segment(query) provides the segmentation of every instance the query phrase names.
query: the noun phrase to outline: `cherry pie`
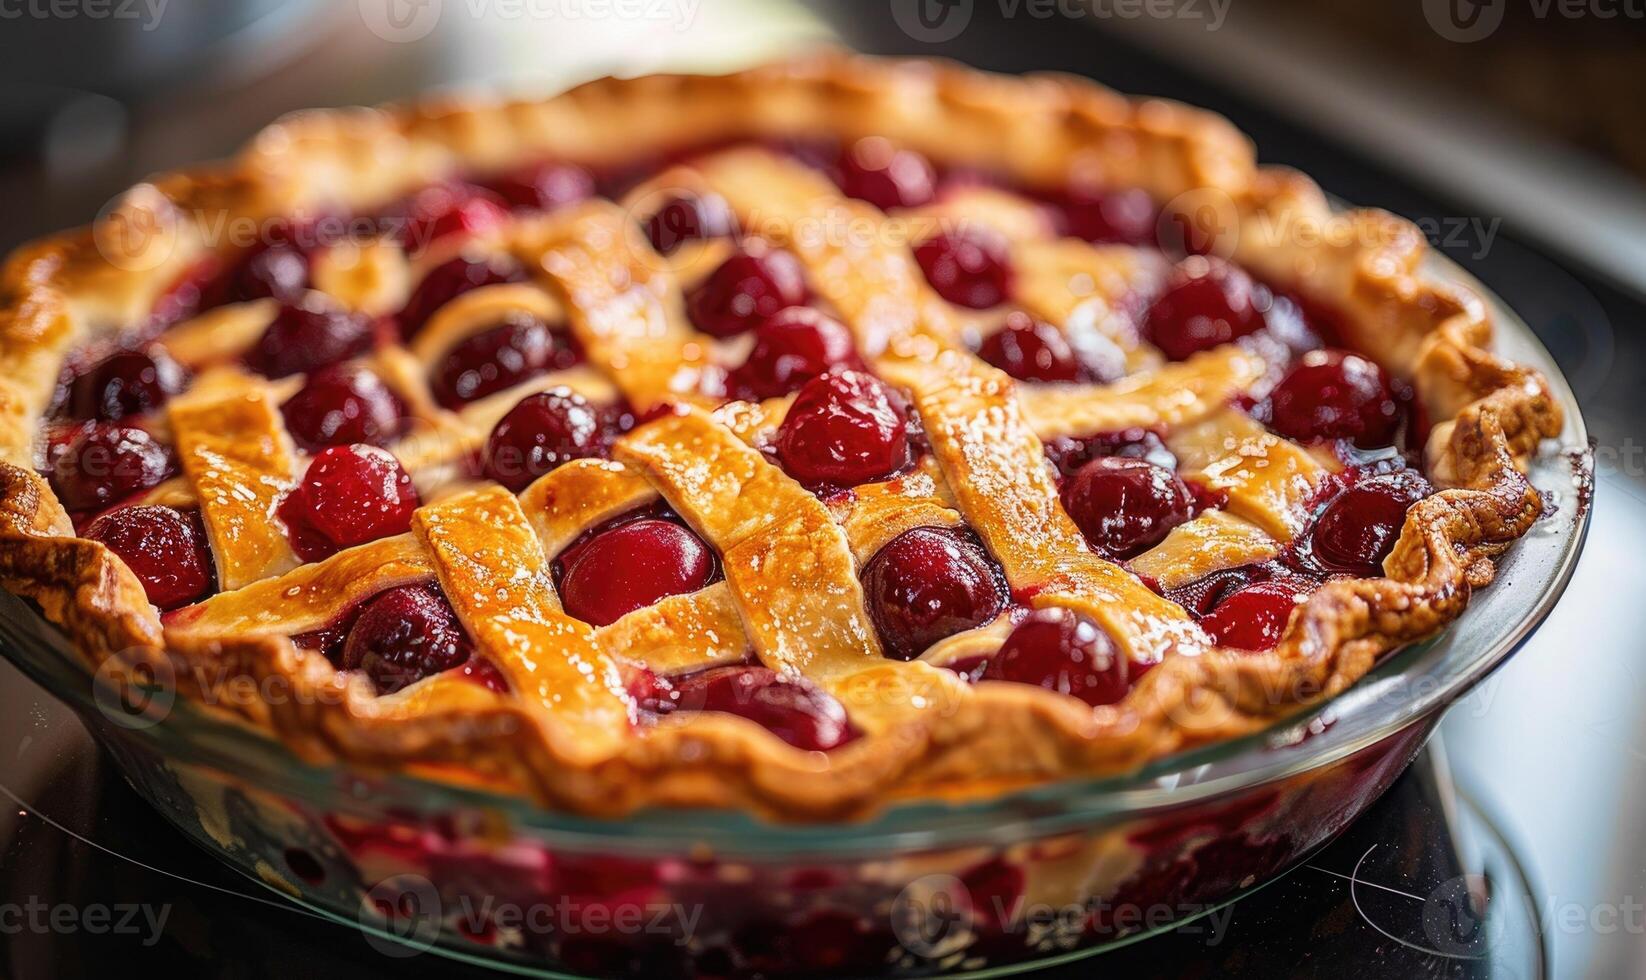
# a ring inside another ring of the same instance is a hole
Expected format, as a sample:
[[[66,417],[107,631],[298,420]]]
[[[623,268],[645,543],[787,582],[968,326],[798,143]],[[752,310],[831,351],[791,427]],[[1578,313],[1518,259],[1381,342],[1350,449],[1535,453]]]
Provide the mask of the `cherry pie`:
[[[275,734],[307,757],[390,765],[533,795],[551,806],[610,814],[648,805],[737,805],[800,820],[860,812],[891,797],[968,797],[1060,777],[1117,771],[1192,745],[1252,731],[1358,680],[1383,654],[1441,630],[1541,512],[1523,466],[1561,419],[1539,375],[1489,354],[1491,327],[1479,297],[1423,275],[1424,241],[1411,224],[1378,211],[1335,212],[1305,176],[1255,165],[1250,145],[1221,119],[1162,101],[1130,101],[1077,79],[996,77],[949,65],[827,55],[726,76],[601,80],[546,101],[304,113],[274,124],[229,165],[166,176],[133,189],[99,225],[26,246],[5,267],[0,317],[0,578],[43,610],[93,662],[168,657],[183,691]]]

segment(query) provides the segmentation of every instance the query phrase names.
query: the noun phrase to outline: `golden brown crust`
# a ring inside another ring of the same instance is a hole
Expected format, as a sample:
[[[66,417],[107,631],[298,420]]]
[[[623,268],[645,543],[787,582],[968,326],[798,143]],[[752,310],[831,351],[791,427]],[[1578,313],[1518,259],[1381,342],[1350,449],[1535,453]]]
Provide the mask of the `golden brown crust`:
[[[1528,456],[1560,430],[1560,409],[1537,374],[1495,358],[1484,303],[1463,288],[1423,277],[1424,240],[1410,223],[1377,211],[1334,212],[1307,177],[1257,168],[1250,145],[1222,119],[1171,103],[1129,100],[1078,79],[1050,76],[1008,79],[941,63],[880,61],[830,54],[720,77],[676,76],[599,80],[547,101],[499,104],[432,102],[397,109],[308,112],[275,123],[225,168],[166,176],[135,191],[96,229],[68,233],[19,250],[0,274],[0,582],[34,601],[96,664],[123,651],[159,648],[162,625],[130,570],[101,545],[74,538],[67,517],[33,467],[34,439],[62,359],[72,346],[140,320],[162,287],[207,250],[188,214],[207,207],[258,219],[320,202],[372,206],[457,168],[488,170],[547,156],[597,163],[719,138],[816,134],[887,135],[947,163],[980,166],[1038,186],[1089,178],[1146,189],[1170,211],[1212,203],[1235,233],[1217,246],[1270,280],[1344,311],[1349,342],[1415,383],[1434,426],[1428,450],[1431,475],[1449,489],[1415,506],[1381,579],[1329,583],[1298,609],[1279,647],[1263,655],[1221,650],[1167,658],[1121,704],[1095,709],[1027,684],[956,685],[951,674],[918,663],[861,671],[833,689],[853,715],[876,716],[877,704],[921,702],[926,711],[888,712],[876,731],[823,757],[795,749],[741,718],[703,713],[593,751],[567,749],[548,720],[474,684],[438,677],[387,698],[281,637],[172,632],[166,642],[181,668],[179,688],[275,733],[308,757],[385,764],[456,761],[558,807],[614,814],[649,805],[729,805],[805,820],[858,814],[890,798],[994,792],[999,786],[1123,769],[1191,745],[1260,729],[1310,700],[1350,686],[1387,650],[1432,635],[1462,612],[1471,589],[1490,581],[1493,560],[1539,516],[1539,496],[1522,474]],[[573,235],[556,239],[548,274],[584,342],[649,353],[624,323],[579,321],[580,297],[609,288],[600,273],[621,265],[639,283],[650,273],[625,256],[594,254]],[[912,297],[830,296],[847,313],[866,350],[949,329]],[[636,620],[590,634],[558,616],[551,589],[512,611],[542,632],[574,632],[579,649],[598,662],[604,643],[658,634],[659,625]],[[1046,601],[1077,601],[1104,576],[1097,569],[1063,568]],[[933,513],[998,505],[998,499],[974,500],[937,483],[917,491]],[[784,554],[785,540],[810,556],[826,516],[804,512],[804,534],[763,538],[754,546]],[[660,368],[631,374],[632,396],[649,403],[681,383]],[[679,603],[680,622],[727,623],[724,588],[695,605]],[[568,533],[545,516],[544,488],[524,498],[541,546]],[[841,563],[855,546],[849,522],[842,542],[830,539],[826,560]],[[433,575],[426,552],[384,574]],[[634,447],[644,465],[667,466],[667,447]],[[980,376],[969,395],[990,411],[993,379]],[[969,444],[962,432],[944,444],[962,462]],[[1039,568],[1027,553],[1013,565],[1026,575]],[[1060,512],[1035,518],[1063,533]],[[679,333],[667,323],[661,339],[679,346]],[[660,359],[675,366],[691,359],[678,351]],[[1022,407],[1034,429],[1035,401]],[[278,699],[255,694],[280,684]]]

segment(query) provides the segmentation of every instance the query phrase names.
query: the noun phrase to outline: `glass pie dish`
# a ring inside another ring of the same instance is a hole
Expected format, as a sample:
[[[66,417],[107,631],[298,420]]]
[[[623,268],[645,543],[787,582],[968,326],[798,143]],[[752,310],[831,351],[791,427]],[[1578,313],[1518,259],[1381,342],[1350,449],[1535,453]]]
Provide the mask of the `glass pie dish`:
[[[1564,433],[1534,459],[1529,476],[1544,495],[1546,516],[1502,561],[1497,580],[1446,633],[1388,656],[1354,687],[1257,734],[1171,755],[1126,775],[1059,782],[978,802],[892,802],[862,822],[782,825],[730,810],[651,810],[613,821],[550,812],[520,798],[410,773],[308,764],[251,727],[178,695],[165,676],[153,676],[137,700],[105,670],[91,676],[64,637],[24,601],[7,594],[0,632],[6,656],[82,717],[140,793],[190,838],[251,878],[313,910],[361,928],[385,954],[424,950],[544,976],[849,974],[986,975],[1077,958],[1172,928],[1269,881],[1331,839],[1378,797],[1410,762],[1445,711],[1523,644],[1557,601],[1575,566],[1588,522],[1592,467],[1579,408],[1551,359],[1524,324],[1455,266],[1431,256],[1432,273],[1477,288],[1494,308],[1498,350],[1543,372],[1565,415]]]

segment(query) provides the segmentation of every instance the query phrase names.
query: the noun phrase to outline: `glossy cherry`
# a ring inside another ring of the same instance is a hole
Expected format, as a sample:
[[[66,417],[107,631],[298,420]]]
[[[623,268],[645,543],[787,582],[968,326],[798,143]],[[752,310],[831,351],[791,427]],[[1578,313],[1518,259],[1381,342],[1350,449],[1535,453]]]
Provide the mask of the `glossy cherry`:
[[[294,549],[306,561],[320,560],[340,550],[410,530],[411,517],[420,502],[410,477],[391,453],[366,444],[327,448],[311,462],[303,478],[280,505],[279,514],[288,526]]]
[[[1182,360],[1196,353],[1248,335],[1265,326],[1265,313],[1273,301],[1270,292],[1240,269],[1222,260],[1194,256],[1182,261],[1174,270],[1163,293],[1151,304],[1144,318],[1143,331],[1146,338],[1172,360]]]
[[[555,389],[527,396],[505,415],[493,429],[486,444],[483,465],[488,477],[517,492],[544,474],[573,459],[602,456],[609,448],[609,432],[600,410],[580,395],[568,389]]]
[[[433,585],[417,584],[390,588],[365,603],[349,631],[342,651],[342,669],[362,671],[371,679],[380,695],[394,693],[419,680],[461,666],[470,659],[471,645],[448,602]]]
[[[250,249],[211,289],[207,305],[247,302],[271,297],[283,303],[299,303],[310,284],[310,260],[303,250],[290,243],[272,242]]]
[[[431,386],[437,401],[445,407],[455,409],[547,372],[571,367],[581,359],[569,337],[536,318],[518,310],[510,314],[499,325],[465,338],[452,347],[436,364],[431,374]]]
[[[840,702],[804,678],[784,676],[762,666],[726,666],[693,673],[674,679],[677,710],[719,712],[737,715],[759,724],[787,743],[803,750],[826,751],[850,741],[855,735]]]
[[[751,330],[784,308],[804,304],[808,296],[803,270],[796,258],[786,250],[750,242],[748,249],[729,258],[688,294],[687,307],[690,318],[699,330],[717,337],[729,337]]]
[[[1338,350],[1317,350],[1306,353],[1271,392],[1262,413],[1274,431],[1300,442],[1348,439],[1365,449],[1392,445],[1400,420],[1400,409],[1387,376],[1377,364],[1361,356]]]
[[[729,206],[721,196],[713,194],[694,194],[681,192],[669,196],[645,223],[646,234],[653,247],[661,254],[668,255],[686,241],[730,237],[736,234],[737,222]]]
[[[549,162],[509,171],[486,182],[487,189],[498,196],[512,208],[524,210],[551,211],[585,200],[595,195],[595,184],[592,175],[583,167],[563,162]]]
[[[507,211],[491,192],[472,184],[450,181],[427,186],[410,195],[391,218],[400,225],[396,230],[399,240],[408,251],[419,251],[440,238],[456,234],[471,234],[491,230],[508,220]]]
[[[801,388],[776,435],[775,451],[786,472],[806,485],[850,487],[896,473],[909,463],[908,425],[899,401],[883,383],[865,372],[843,368],[812,379]]]
[[[1109,455],[1090,461],[1065,482],[1060,495],[1065,508],[1092,546],[1111,558],[1127,559],[1159,543],[1171,529],[1192,517],[1193,501],[1188,488],[1173,472],[1143,459]]]
[[[1156,431],[1137,427],[1127,429],[1098,433],[1082,437],[1060,437],[1045,441],[1044,449],[1047,456],[1062,477],[1068,478],[1092,460],[1103,457],[1114,456],[1143,459],[1169,470],[1177,470],[1177,460]]]
[[[966,530],[940,527],[916,527],[898,535],[880,549],[863,568],[862,579],[866,600],[888,658],[912,660],[938,640],[992,621],[1005,607],[1007,597],[993,562],[975,538]]]
[[[1132,683],[1127,659],[1106,632],[1089,618],[1067,609],[1050,608],[1033,611],[1010,634],[998,652],[989,661],[980,679],[1010,681],[1032,684],[1075,697],[1092,706],[1115,704],[1126,696]]]
[[[330,305],[312,295],[301,304],[282,306],[274,319],[244,358],[249,368],[268,378],[275,379],[308,372],[358,356],[371,347],[373,339],[369,320],[360,314]]]
[[[983,226],[964,231],[943,231],[919,244],[913,252],[928,282],[941,297],[953,304],[972,309],[988,309],[1003,303],[1011,295],[1014,278],[1006,241],[999,235]]]
[[[1067,233],[1093,243],[1141,245],[1152,244],[1156,239],[1157,207],[1148,192],[1138,189],[1104,190],[1077,185],[1068,191],[1059,202]]]
[[[1317,585],[1311,580],[1290,576],[1281,576],[1249,585],[1225,595],[1211,611],[1200,620],[1200,625],[1221,645],[1243,650],[1260,651],[1272,648],[1281,637],[1292,613],[1298,605]]]
[[[145,415],[163,407],[170,398],[182,390],[187,381],[186,372],[162,346],[152,345],[142,349],[120,351],[109,356],[74,378],[69,387],[67,409],[73,418],[117,421],[128,416]]]
[[[706,544],[688,529],[670,521],[648,518],[623,524],[586,541],[566,567],[561,583],[562,601],[568,614],[599,627],[610,624],[628,613],[652,604],[668,596],[696,591],[709,584],[716,570],[716,559]]]
[[[1365,577],[1382,575],[1382,564],[1401,534],[1409,507],[1433,492],[1433,487],[1420,475],[1408,469],[1361,479],[1339,493],[1328,502],[1306,534],[1303,543],[1303,553],[1309,564],[1324,572]]]
[[[143,429],[117,424],[106,424],[92,427],[78,435],[54,461],[51,482],[60,501],[70,512],[94,512],[110,506],[156,486],[171,474],[172,460],[168,449]]]
[[[1086,380],[1088,375],[1078,355],[1058,328],[1021,311],[1012,311],[998,329],[984,338],[977,351],[979,357],[1016,379],[1029,382],[1072,382]]]
[[[439,308],[464,293],[484,286],[520,282],[525,278],[519,267],[506,259],[496,258],[489,261],[474,260],[460,255],[444,262],[430,270],[416,286],[397,318],[401,332],[407,339],[415,336]]]
[[[936,174],[930,162],[918,152],[898,147],[883,137],[865,137],[851,144],[841,155],[836,168],[836,179],[845,194],[868,202],[883,210],[922,206],[934,199],[936,191]]]
[[[364,367],[348,365],[335,365],[318,370],[308,377],[303,387],[282,405],[281,410],[288,430],[300,447],[311,453],[325,447],[358,443],[381,445],[399,432],[405,413],[401,401],[377,374]]]
[[[850,331],[837,321],[810,307],[798,306],[783,309],[756,328],[754,345],[744,363],[732,372],[730,387],[736,398],[757,400],[785,395],[835,367],[861,367]]]
[[[82,532],[84,537],[102,543],[122,559],[142,583],[149,601],[162,609],[169,609],[190,603],[208,594],[215,587],[215,570],[205,530],[197,511],[183,512],[164,506],[140,505],[115,509],[98,517]]]

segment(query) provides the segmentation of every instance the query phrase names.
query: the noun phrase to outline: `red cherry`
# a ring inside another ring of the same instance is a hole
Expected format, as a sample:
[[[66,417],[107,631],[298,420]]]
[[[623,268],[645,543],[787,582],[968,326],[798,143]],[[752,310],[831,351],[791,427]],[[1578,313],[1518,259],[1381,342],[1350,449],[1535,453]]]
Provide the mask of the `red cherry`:
[[[402,245],[409,251],[421,250],[437,239],[452,234],[469,234],[489,230],[508,220],[507,211],[489,191],[474,185],[452,181],[427,186],[413,193],[391,214],[389,221]]]
[[[289,432],[300,447],[310,453],[324,447],[361,443],[379,446],[398,433],[405,414],[400,400],[376,374],[366,368],[348,365],[336,365],[319,370],[307,378],[304,386],[282,405],[282,413]]]
[[[1141,427],[1103,432],[1083,437],[1060,437],[1047,441],[1044,445],[1045,454],[1062,478],[1068,478],[1092,460],[1103,457],[1114,456],[1143,459],[1169,470],[1177,469],[1177,459],[1166,446],[1158,433]]]
[[[391,453],[365,444],[327,448],[312,461],[299,485],[280,503],[279,514],[290,530],[294,549],[306,561],[316,561],[349,547],[408,531],[412,516],[420,501],[408,475]]]
[[[544,322],[524,312],[512,312],[497,326],[465,338],[450,349],[435,366],[431,380],[433,392],[438,402],[445,407],[455,409],[547,372],[571,367],[582,359],[580,353],[567,335],[553,330]]]
[[[1003,303],[1011,293],[1013,277],[1006,241],[988,228],[979,227],[964,232],[944,231],[915,247],[914,254],[929,283],[938,294],[951,303],[971,309],[988,309]]]
[[[1071,382],[1087,380],[1089,375],[1076,352],[1057,328],[1022,311],[1014,311],[1008,315],[1000,328],[983,339],[978,349],[979,357],[1018,380],[1030,382]]]
[[[1004,609],[1006,598],[994,563],[973,536],[963,529],[919,526],[899,534],[879,550],[864,567],[862,578],[868,606],[888,657],[910,661],[941,639],[992,621]]]
[[[252,249],[217,283],[212,286],[204,305],[211,306],[251,301],[271,297],[283,303],[299,303],[310,284],[310,262],[308,256],[295,245],[283,243],[268,243]]]
[[[1119,456],[1098,457],[1080,468],[1063,486],[1061,496],[1064,507],[1093,547],[1115,559],[1127,559],[1161,542],[1172,528],[1192,517],[1193,501],[1188,488],[1173,472],[1142,459]]]
[[[1392,550],[1402,531],[1409,507],[1433,492],[1433,487],[1420,475],[1408,469],[1366,478],[1342,491],[1327,504],[1308,532],[1302,545],[1307,562],[1325,572],[1367,577],[1382,575],[1382,562]]]
[[[1127,658],[1120,652],[1108,634],[1089,618],[1063,608],[1037,609],[1012,631],[998,652],[989,661],[980,679],[1008,681],[1032,684],[1075,697],[1092,706],[1115,704],[1125,697],[1132,684]]]
[[[1059,203],[1068,233],[1094,243],[1140,245],[1153,244],[1156,237],[1157,207],[1148,193],[1139,189],[1127,189],[1106,191],[1077,186],[1070,189]]]
[[[731,373],[731,388],[742,400],[758,400],[786,395],[834,367],[862,367],[856,354],[851,333],[839,322],[810,307],[797,306],[784,309],[760,325],[755,332],[755,343],[743,365]]]
[[[373,342],[370,323],[363,315],[335,307],[312,297],[299,305],[283,305],[274,319],[244,359],[250,368],[268,378],[277,379],[338,363],[366,352]]]
[[[571,163],[552,162],[521,168],[501,175],[487,182],[486,188],[500,197],[512,208],[525,210],[552,211],[585,200],[595,195],[594,179],[586,169]]]
[[[1200,620],[1200,624],[1220,645],[1245,650],[1258,651],[1270,649],[1279,641],[1294,609],[1317,586],[1313,581],[1291,576],[1285,576],[1245,586],[1221,599],[1212,611]]]
[[[489,261],[476,261],[458,255],[431,269],[417,285],[398,316],[401,333],[408,338],[415,336],[440,308],[463,293],[489,285],[521,282],[525,278],[523,272],[509,260],[497,257]]]
[[[690,674],[674,679],[677,709],[730,713],[757,723],[788,744],[804,750],[828,751],[856,737],[840,702],[802,677],[787,677],[761,666],[726,666]]]
[[[143,349],[117,352],[74,379],[68,392],[68,411],[73,418],[116,421],[126,417],[148,414],[164,406],[168,399],[182,390],[187,382],[186,372],[162,346],[152,345]]]
[[[604,455],[609,448],[610,434],[599,410],[580,395],[566,388],[530,394],[508,412],[492,430],[485,449],[483,465],[486,476],[518,493],[539,477],[568,461]]]
[[[168,450],[145,430],[130,426],[108,424],[93,427],[79,434],[55,460],[51,481],[57,495],[66,509],[72,512],[98,511],[156,486],[171,474],[171,457]]]
[[[643,518],[595,536],[582,546],[566,568],[562,583],[562,597],[566,613],[597,626],[606,626],[630,612],[653,604],[667,596],[694,592],[708,585],[715,572],[716,560],[706,544],[688,529],[669,521]]]
[[[1401,414],[1388,378],[1376,363],[1354,354],[1336,350],[1317,350],[1306,353],[1269,395],[1265,411],[1271,429],[1299,442],[1348,439],[1365,449],[1392,445]]]
[[[668,255],[686,241],[730,237],[736,234],[737,222],[728,205],[719,195],[678,193],[668,198],[646,222],[646,236],[659,254]]]
[[[776,435],[776,453],[786,472],[808,486],[854,486],[896,473],[910,462],[906,418],[890,390],[881,381],[862,371],[843,369],[829,372],[810,381],[801,388]]]
[[[1165,291],[1147,310],[1143,327],[1146,338],[1172,360],[1182,360],[1194,354],[1251,334],[1265,326],[1264,314],[1272,303],[1272,294],[1240,269],[1220,260],[1197,256],[1182,260],[1172,273]]]
[[[898,148],[882,137],[866,137],[855,142],[842,154],[837,165],[837,181],[845,195],[866,201],[883,210],[916,207],[929,203],[935,197],[936,175],[931,163],[922,155],[912,150]]]
[[[699,330],[717,337],[729,337],[751,330],[783,308],[805,304],[808,296],[803,270],[798,260],[786,250],[751,243],[749,250],[730,257],[688,295],[687,304],[689,316]]]
[[[391,694],[421,679],[460,666],[470,659],[471,645],[449,603],[435,587],[423,583],[388,589],[365,603],[350,629],[342,651],[342,669],[364,671],[381,694]]]
[[[92,521],[83,533],[86,538],[102,543],[122,559],[141,581],[150,602],[164,610],[194,602],[215,588],[215,567],[208,545],[207,534],[197,511],[182,512],[164,506],[140,505],[111,510]]]

